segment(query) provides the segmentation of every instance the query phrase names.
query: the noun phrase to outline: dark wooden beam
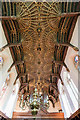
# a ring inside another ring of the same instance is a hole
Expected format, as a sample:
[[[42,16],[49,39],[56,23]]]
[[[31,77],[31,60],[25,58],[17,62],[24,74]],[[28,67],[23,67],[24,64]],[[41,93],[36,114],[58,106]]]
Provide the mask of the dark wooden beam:
[[[21,79],[19,78],[24,77],[29,73],[22,73],[18,74],[14,82],[14,86],[16,83],[17,79]],[[28,82],[28,83],[34,80],[35,79],[30,79]],[[23,83],[24,85],[27,83]],[[21,82],[21,80],[19,81]],[[22,84],[22,83],[21,83],[21,84]]]
[[[80,108],[68,118],[70,119],[68,120],[74,120],[72,119],[76,120],[76,116],[78,120],[79,117],[80,118],[78,115],[80,115]]]
[[[15,80],[14,85],[16,84],[17,79],[18,79],[27,75],[29,73],[22,73],[18,74],[18,75]]]
[[[60,74],[53,73],[51,74],[54,78],[55,77],[61,80],[61,83],[64,85],[63,81],[60,75]]]
[[[52,63],[58,64],[64,66],[68,72],[70,72],[69,68],[67,66],[64,62],[65,61],[55,61],[55,59]]]
[[[10,42],[8,34],[4,21],[2,19],[2,24],[4,31],[4,33],[8,42],[9,44]],[[15,59],[13,51],[11,47],[9,48],[13,59],[14,62],[15,60]],[[16,66],[17,73],[19,73],[18,68]]]
[[[54,73],[50,74],[54,77],[59,77],[59,74]]]
[[[43,19],[48,18],[46,19],[51,19],[49,18],[53,19],[52,18],[62,17],[60,18],[64,17],[68,17],[79,16],[80,14],[80,12],[71,12],[69,13],[64,13],[58,14],[54,16],[40,17]],[[14,19],[12,20],[22,19],[26,19],[31,20],[28,18],[22,17],[24,18],[13,16],[0,16],[0,19],[5,20]],[[33,18],[36,19],[36,17]]]
[[[74,16],[76,17],[74,18],[72,26],[69,33],[68,41],[69,43],[72,37],[75,26],[78,16]],[[64,51],[63,60],[64,61],[67,53],[68,47],[66,47]],[[61,65],[60,69],[59,74],[61,73],[62,67]],[[58,81],[57,80],[57,82],[58,82]]]
[[[21,45],[21,43],[11,43],[9,44],[8,44],[4,46],[1,48],[0,49],[1,53],[5,48],[10,47],[8,48],[13,47],[17,46],[17,47]]]
[[[63,66],[65,67],[68,72],[70,72],[70,71],[66,64],[63,62]]]
[[[60,46],[60,45],[63,46],[72,47],[75,51],[79,51],[79,49],[75,46],[69,43],[64,43],[54,42],[54,44]],[[0,49],[1,53],[6,47],[11,47],[20,46],[21,45],[21,41],[20,43],[11,43],[6,45],[1,48]]]
[[[26,86],[30,84],[27,83],[21,83],[22,86]]]
[[[54,88],[57,92],[58,90],[55,84],[57,83],[50,83],[50,87]]]
[[[54,42],[55,45],[60,46],[60,45],[63,46],[68,47],[72,47],[75,51],[79,51],[79,49],[75,46],[69,43],[66,43]]]
[[[63,81],[60,75],[59,74],[59,78],[61,81],[62,85],[64,85]]]
[[[20,73],[17,78],[18,80],[18,78],[26,76],[28,73]]]
[[[50,83],[50,86],[55,86],[57,84],[55,83]]]
[[[62,12],[61,17],[72,17],[78,15],[79,17],[80,13],[80,12],[71,12],[69,13],[63,13]]]
[[[12,67],[17,65],[22,64],[25,62],[23,61],[19,60],[21,61],[17,61],[13,62],[13,63],[8,70],[8,73],[12,68]]]
[[[0,19],[3,20],[10,20],[11,19],[16,20],[18,18],[15,16],[0,16]]]
[[[0,120],[2,120],[4,117],[4,119],[8,120],[9,118],[9,117],[5,115],[7,114],[5,114],[1,111],[0,110]],[[1,119],[2,116],[3,118]]]

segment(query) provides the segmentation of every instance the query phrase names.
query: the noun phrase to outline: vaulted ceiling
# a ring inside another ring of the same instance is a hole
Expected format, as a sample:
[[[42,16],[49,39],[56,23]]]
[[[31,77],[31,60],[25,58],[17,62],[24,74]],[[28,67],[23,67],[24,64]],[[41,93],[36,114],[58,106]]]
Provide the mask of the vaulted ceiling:
[[[70,70],[69,69],[64,62],[67,50],[68,47],[72,47],[74,50],[78,51],[78,48],[77,48],[71,44],[70,43],[71,38],[77,19],[80,14],[80,2],[29,2],[2,2],[2,17],[0,17],[2,19],[2,23],[4,30],[8,43],[8,44],[1,49],[1,51],[5,49],[7,47],[9,47],[13,57],[14,63],[13,63],[8,71],[10,71],[13,66],[16,66],[16,68],[18,75],[16,79],[14,85],[19,77],[21,83],[20,90],[20,94],[31,93],[33,90],[35,85],[36,85],[39,91],[48,92],[46,93],[50,95],[50,99],[52,99],[54,104],[58,99],[58,92],[57,83],[60,78],[61,80],[60,74],[62,66],[64,66],[68,72]]]

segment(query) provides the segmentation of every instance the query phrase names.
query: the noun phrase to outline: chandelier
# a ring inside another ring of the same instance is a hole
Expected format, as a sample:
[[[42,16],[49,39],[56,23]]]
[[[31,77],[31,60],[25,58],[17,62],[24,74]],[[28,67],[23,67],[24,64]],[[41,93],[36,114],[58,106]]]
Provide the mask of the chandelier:
[[[49,98],[47,94],[45,93],[43,94],[42,92],[38,92],[38,89],[36,88],[35,87],[34,92],[29,95],[27,95],[25,101],[23,98],[23,94],[21,97],[19,107],[23,109],[24,110],[27,108],[25,107],[29,107],[30,111],[31,111],[32,115],[37,115],[37,114],[40,109],[45,109],[46,111],[49,107]]]

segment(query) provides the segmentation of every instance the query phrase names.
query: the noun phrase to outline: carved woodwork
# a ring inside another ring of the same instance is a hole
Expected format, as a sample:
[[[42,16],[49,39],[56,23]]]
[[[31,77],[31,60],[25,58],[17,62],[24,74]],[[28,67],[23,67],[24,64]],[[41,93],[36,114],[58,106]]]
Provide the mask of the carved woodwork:
[[[74,3],[74,6],[72,10],[72,5],[70,2],[70,9],[68,12],[68,2],[66,6],[65,5],[65,1],[64,3],[60,2],[56,3],[56,2],[49,3],[51,2],[30,2],[32,3],[27,2],[9,3],[9,6],[7,2],[3,2],[2,4],[2,8],[3,12],[1,17],[0,15],[0,19],[2,19],[2,23],[5,33],[7,37],[8,44],[4,46],[1,50],[2,51],[7,47],[9,47],[11,51],[14,61],[12,65],[10,67],[8,71],[9,72],[13,66],[17,66],[16,67],[18,74],[18,75],[14,83],[14,85],[19,77],[21,84],[20,91],[20,93],[23,88],[23,92],[26,88],[27,86],[27,91],[25,92],[31,92],[29,88],[35,87],[35,83],[38,87],[38,89],[43,89],[43,92],[46,86],[46,92],[48,92],[49,86],[56,90],[55,95],[55,101],[57,97],[58,96],[57,85],[58,79],[60,79],[62,83],[63,84],[62,80],[60,76],[60,72],[63,65],[69,73],[69,69],[67,66],[64,62],[64,60],[66,53],[68,47],[71,47],[76,51],[80,50],[75,46],[70,43],[71,38],[75,24],[77,19],[80,14],[79,8],[80,4],[80,1],[78,4]],[[66,11],[62,11],[65,10],[61,7],[64,6]],[[3,8],[6,6],[6,9]]]

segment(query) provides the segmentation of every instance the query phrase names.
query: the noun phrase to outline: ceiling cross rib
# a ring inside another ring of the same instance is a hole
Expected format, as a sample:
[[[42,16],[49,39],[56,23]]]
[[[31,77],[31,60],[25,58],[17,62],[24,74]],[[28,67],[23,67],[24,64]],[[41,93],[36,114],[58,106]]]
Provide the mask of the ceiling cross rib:
[[[61,46],[59,45],[63,46],[72,47],[75,51],[79,51],[79,49],[75,46],[70,43],[65,43],[57,42],[53,42],[54,45]],[[1,48],[0,49],[1,53],[5,48],[9,47],[13,47],[18,46],[16,47],[21,46],[22,42],[18,42],[20,43],[10,43],[6,45]]]
[[[68,17],[72,17],[77,15],[78,17],[80,14],[80,12],[71,12],[69,13],[61,13],[61,14],[57,16],[53,16],[48,19],[52,18],[50,19],[55,18],[61,17],[59,18]],[[0,16],[0,19],[6,20],[13,19],[14,20],[21,19],[25,18],[23,19],[27,19],[27,18],[23,17],[23,18],[15,16]],[[29,20],[29,17],[28,19]]]

